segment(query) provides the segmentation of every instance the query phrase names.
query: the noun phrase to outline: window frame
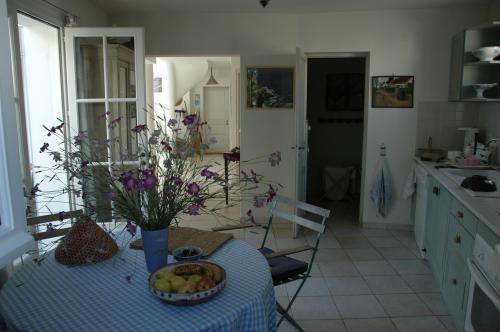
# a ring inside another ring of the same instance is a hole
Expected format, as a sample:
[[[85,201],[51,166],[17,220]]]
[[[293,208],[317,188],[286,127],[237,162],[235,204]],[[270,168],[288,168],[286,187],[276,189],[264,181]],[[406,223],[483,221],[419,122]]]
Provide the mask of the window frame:
[[[9,34],[9,21],[7,15],[7,5],[6,0],[0,0],[0,37],[0,45],[4,45],[0,50],[0,73],[2,78],[0,82],[0,186],[3,190],[0,199],[0,215],[2,222],[0,226],[0,268],[7,266],[14,259],[33,247],[34,243],[33,237],[26,230],[26,220],[20,154],[18,147],[19,141],[17,130],[17,117],[14,99],[13,72],[11,48],[11,40]]]

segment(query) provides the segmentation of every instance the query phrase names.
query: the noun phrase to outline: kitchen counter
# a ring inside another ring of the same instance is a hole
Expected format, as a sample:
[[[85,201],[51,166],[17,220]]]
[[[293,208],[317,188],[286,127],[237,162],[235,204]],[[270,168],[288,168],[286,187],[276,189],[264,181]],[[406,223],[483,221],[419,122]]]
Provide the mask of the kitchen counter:
[[[466,207],[475,217],[493,232],[500,237],[500,198],[495,198],[473,197],[467,193],[464,189],[451,180],[442,170],[434,168],[441,163],[423,161],[416,157],[415,158],[416,163],[424,167],[428,173],[434,177],[439,182],[450,192],[450,194]]]

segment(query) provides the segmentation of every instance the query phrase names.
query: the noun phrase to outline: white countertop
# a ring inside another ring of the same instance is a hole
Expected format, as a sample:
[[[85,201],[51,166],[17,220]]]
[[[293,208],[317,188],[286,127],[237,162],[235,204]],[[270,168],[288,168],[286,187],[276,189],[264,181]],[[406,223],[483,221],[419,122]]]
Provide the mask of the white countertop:
[[[423,161],[416,157],[415,160],[418,164],[423,166],[428,172],[431,175],[449,191],[451,195],[461,203],[485,225],[500,238],[500,198],[493,198],[473,197],[467,193],[464,189],[451,180],[441,169],[437,169],[434,167],[440,163]]]

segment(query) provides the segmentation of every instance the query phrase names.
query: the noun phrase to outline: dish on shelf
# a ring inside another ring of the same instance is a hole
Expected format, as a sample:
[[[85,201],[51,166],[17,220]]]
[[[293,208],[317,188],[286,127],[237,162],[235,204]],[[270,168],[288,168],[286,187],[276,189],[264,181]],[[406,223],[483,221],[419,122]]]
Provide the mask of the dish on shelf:
[[[485,97],[483,95],[484,91],[491,88],[492,88],[499,84],[496,81],[495,83],[483,84],[472,84],[471,87],[475,90],[476,94],[476,96],[472,99],[485,99]]]
[[[481,61],[489,62],[495,60],[493,59],[499,55],[500,55],[500,47],[498,46],[492,46],[488,47],[483,47],[475,49],[471,51],[472,55],[479,59]]]

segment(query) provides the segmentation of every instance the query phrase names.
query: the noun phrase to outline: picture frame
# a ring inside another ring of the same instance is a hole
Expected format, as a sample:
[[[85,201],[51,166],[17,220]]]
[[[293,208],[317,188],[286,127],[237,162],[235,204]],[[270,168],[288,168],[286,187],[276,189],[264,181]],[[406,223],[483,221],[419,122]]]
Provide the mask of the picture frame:
[[[372,76],[372,108],[414,108],[414,76],[391,75],[389,76]]]
[[[294,110],[294,90],[295,80],[293,67],[274,67],[248,66],[246,71],[247,75],[247,99],[246,103],[247,109],[262,110]]]

